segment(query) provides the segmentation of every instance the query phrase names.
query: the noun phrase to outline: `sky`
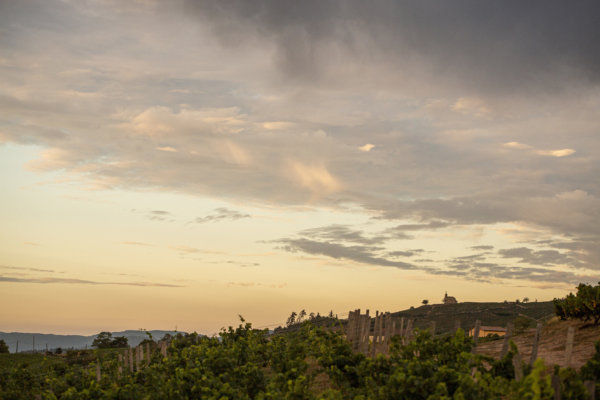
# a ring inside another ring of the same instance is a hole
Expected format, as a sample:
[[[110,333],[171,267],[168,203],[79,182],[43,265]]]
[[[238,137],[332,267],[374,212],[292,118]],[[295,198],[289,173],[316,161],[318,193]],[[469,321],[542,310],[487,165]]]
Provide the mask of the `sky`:
[[[428,301],[439,304],[445,292],[461,301],[548,300],[566,295],[580,283],[598,283],[600,277],[600,31],[598,1],[401,1],[175,0],[167,2],[155,0],[0,0],[0,317],[0,331],[91,334],[106,330],[167,329],[213,334],[243,317],[257,327],[278,327],[294,311],[344,314],[356,308],[394,312]]]

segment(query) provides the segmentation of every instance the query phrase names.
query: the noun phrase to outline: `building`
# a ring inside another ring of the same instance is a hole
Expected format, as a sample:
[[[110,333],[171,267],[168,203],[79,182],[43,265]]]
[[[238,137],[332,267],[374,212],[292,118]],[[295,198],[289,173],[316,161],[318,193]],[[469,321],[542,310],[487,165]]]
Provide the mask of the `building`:
[[[456,304],[458,303],[455,297],[451,296],[448,296],[446,291],[443,301],[443,304]]]
[[[490,336],[495,334],[499,336],[505,336],[506,332],[506,328],[499,327],[495,326],[480,326],[479,335],[478,337],[483,337]],[[469,336],[474,336],[474,329],[476,328],[471,328],[469,331]]]

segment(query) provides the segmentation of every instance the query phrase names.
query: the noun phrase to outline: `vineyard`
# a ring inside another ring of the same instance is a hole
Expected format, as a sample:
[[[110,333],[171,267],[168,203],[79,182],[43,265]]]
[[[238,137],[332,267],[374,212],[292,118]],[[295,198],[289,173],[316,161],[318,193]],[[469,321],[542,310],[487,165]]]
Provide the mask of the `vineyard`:
[[[594,381],[600,381],[600,344],[596,344],[596,354],[579,370],[548,366],[539,358],[533,365],[523,362],[515,345],[500,359],[472,352],[473,341],[459,328],[455,333],[432,337],[429,331],[415,330],[410,341],[403,341],[399,336],[391,337],[388,354],[370,356],[354,351],[341,329],[325,329],[306,322],[297,331],[271,336],[267,330],[259,330],[242,320],[238,327],[222,331],[218,337],[204,337],[194,334],[175,336],[167,347],[154,342],[133,359],[130,350],[113,349],[72,352],[65,357],[17,354],[2,354],[0,368],[0,399],[278,399],[544,399],[548,398],[589,399],[597,389]]]

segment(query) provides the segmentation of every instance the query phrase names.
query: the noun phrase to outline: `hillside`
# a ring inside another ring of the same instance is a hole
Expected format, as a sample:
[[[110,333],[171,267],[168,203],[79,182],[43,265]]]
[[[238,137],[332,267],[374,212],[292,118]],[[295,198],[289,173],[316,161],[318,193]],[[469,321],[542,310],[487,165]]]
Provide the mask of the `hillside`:
[[[559,365],[565,368],[565,355],[567,332],[569,327],[573,327],[575,331],[573,350],[571,361],[571,366],[575,368],[579,368],[592,357],[595,351],[594,345],[596,341],[600,340],[600,326],[596,326],[577,320],[561,321],[556,317],[550,321],[543,327],[540,339],[538,351],[538,357],[545,360],[546,365]],[[512,338],[524,360],[529,361],[531,354],[532,347],[535,330],[531,329],[523,333]],[[502,339],[479,344],[477,348],[477,353],[493,356],[497,358],[500,353],[503,341]]]
[[[467,331],[474,326],[476,320],[480,320],[482,325],[498,326],[505,327],[508,322],[512,322],[519,316],[531,319],[531,325],[535,327],[535,321],[543,321],[554,317],[554,307],[552,301],[544,302],[519,303],[511,302],[502,303],[492,302],[469,302],[454,304],[443,304],[425,305],[412,309],[391,313],[395,316],[414,319],[414,327],[425,329],[429,327],[432,321],[436,321],[436,334],[445,333],[454,330],[456,320],[460,320],[460,326]]]

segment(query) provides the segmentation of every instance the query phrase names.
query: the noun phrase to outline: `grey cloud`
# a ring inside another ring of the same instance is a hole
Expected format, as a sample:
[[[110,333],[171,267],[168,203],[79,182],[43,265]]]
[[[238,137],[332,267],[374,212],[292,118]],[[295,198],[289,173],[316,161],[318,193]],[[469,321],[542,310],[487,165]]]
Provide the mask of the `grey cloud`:
[[[178,285],[162,283],[144,282],[121,282],[99,281],[84,280],[80,279],[60,278],[48,277],[26,278],[18,278],[7,276],[0,276],[0,282],[27,283],[50,284],[73,284],[96,285],[118,285],[129,286],[152,287],[183,287],[182,285]]]
[[[561,253],[555,250],[543,250],[535,251],[529,248],[523,247],[518,248],[504,249],[497,250],[499,255],[505,258],[520,258],[519,262],[540,265],[567,264],[577,265],[576,261],[566,254]]]
[[[478,245],[476,246],[471,246],[470,248],[474,250],[491,250],[495,247],[491,245]]]
[[[404,262],[389,260],[385,258],[375,255],[382,248],[358,245],[352,246],[347,246],[335,243],[323,242],[302,238],[293,239],[287,238],[275,241],[281,244],[283,249],[290,252],[302,252],[327,256],[337,259],[346,259],[366,264],[381,266],[393,267],[410,270],[415,269],[414,265]]]
[[[427,71],[429,77],[458,80],[473,91],[483,90],[506,93],[516,90],[556,90],[562,88],[561,77],[597,82],[600,77],[600,51],[594,42],[600,33],[596,17],[600,12],[600,5],[592,0],[573,3],[558,1],[505,1],[500,3],[466,0],[449,2],[429,1],[410,2],[380,1],[375,4],[359,1],[295,1],[265,0],[248,3],[242,0],[220,1],[186,1],[186,5],[214,27],[217,36],[227,45],[238,45],[244,42],[248,36],[261,38],[274,44],[277,49],[276,60],[287,78],[307,82],[333,78],[341,62],[382,64],[398,75],[418,75],[421,70]]]
[[[386,253],[388,257],[411,257],[415,255],[416,253],[412,251],[392,251],[387,253]]]
[[[435,275],[459,276],[469,280],[483,282],[491,282],[495,280],[526,280],[534,282],[557,282],[575,284],[582,282],[593,282],[596,277],[585,275],[576,274],[570,271],[557,271],[550,268],[509,266],[491,262],[484,262],[485,258],[479,255],[460,257],[448,261],[445,267],[432,267],[428,265],[419,265],[390,260],[378,255],[383,248],[367,246],[346,246],[335,243],[317,241],[304,238],[285,238],[276,241],[283,250],[291,252],[301,252],[316,255],[321,255],[337,259],[345,259],[368,265],[387,267],[393,267],[406,270],[418,270]],[[542,257],[542,262],[546,259]]]
[[[299,232],[299,235],[312,238],[318,238],[331,241],[356,243],[366,245],[370,245],[381,244],[389,240],[389,236],[380,235],[369,237],[365,236],[364,232],[359,230],[353,229],[346,225],[332,225],[323,227],[307,229]]]
[[[251,215],[239,212],[235,210],[231,210],[226,208],[218,208],[214,210],[214,213],[203,217],[198,217],[193,221],[196,223],[218,222],[220,221],[231,220],[233,221],[245,218],[250,218]]]

